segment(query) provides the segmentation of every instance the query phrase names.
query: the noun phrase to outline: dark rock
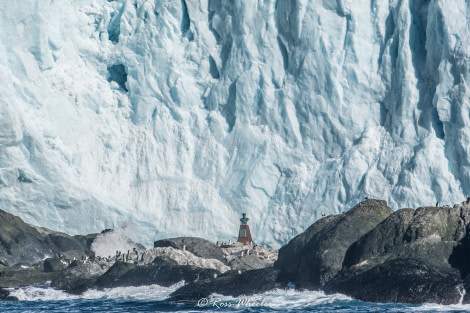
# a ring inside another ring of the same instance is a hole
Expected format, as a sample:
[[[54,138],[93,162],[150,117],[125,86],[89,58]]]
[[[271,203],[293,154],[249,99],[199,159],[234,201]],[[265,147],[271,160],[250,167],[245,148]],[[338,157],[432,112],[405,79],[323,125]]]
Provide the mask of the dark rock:
[[[431,267],[420,261],[409,259],[405,260],[401,259],[395,259],[376,266],[371,269],[364,271],[356,271],[354,270],[343,272],[330,281],[324,286],[324,290],[328,293],[342,293],[363,301],[376,302],[426,303],[453,304],[458,303],[462,295],[458,287],[460,283],[460,274],[458,270],[452,269],[444,270],[440,268]]]
[[[44,272],[56,272],[64,269],[65,267],[66,269],[66,265],[62,263],[60,259],[54,258],[46,258],[48,259],[44,260]]]
[[[51,244],[59,251],[79,250],[83,251],[85,247],[84,246],[80,240],[78,240],[74,237],[61,233],[51,233],[47,236]]]
[[[401,244],[415,212],[415,209],[403,209],[394,212],[390,216],[368,233],[351,245],[346,254],[343,264],[344,266],[349,267],[367,260],[376,264],[379,264],[387,258],[377,259],[377,256],[391,250],[396,244]]]
[[[129,272],[135,271],[138,266],[134,264],[120,261],[116,261],[109,269],[106,273],[99,277],[96,283],[96,286],[101,287],[113,287],[120,286],[124,285],[123,279],[126,280],[126,283],[130,281],[131,285],[140,279],[131,275],[128,280],[126,276]],[[131,280],[135,280],[134,282]]]
[[[179,237],[177,238],[163,239],[154,242],[154,247],[171,247],[177,249],[183,250],[183,246],[185,246],[185,249],[190,252],[197,256],[204,258],[211,259],[216,259],[224,262],[224,256],[221,248],[218,246],[204,239],[196,237]]]
[[[14,296],[10,296],[10,292],[8,290],[1,288],[0,289],[0,300],[5,301],[19,301],[19,299],[18,298]]]
[[[79,266],[83,264],[84,263],[78,260],[73,260],[73,262],[72,260],[68,266],[70,268],[78,267]]]
[[[99,277],[106,271],[107,267],[102,266],[105,264],[93,263],[89,263],[85,264],[77,261],[75,266],[70,266],[66,269],[60,272],[60,275],[58,275],[51,281],[51,286],[57,289],[63,290],[69,293],[74,294],[80,294],[90,288],[94,286]]]
[[[240,275],[237,271],[229,271],[215,278],[197,281],[181,287],[170,295],[170,301],[194,300],[198,300],[202,298],[206,298],[213,293],[236,297],[243,295],[251,295],[265,292],[276,289],[287,288],[287,282],[282,280],[279,275],[280,271],[274,268],[265,268],[242,272]]]
[[[192,282],[201,279],[205,279],[221,273],[212,269],[206,269],[193,266],[183,265],[179,265],[170,260],[160,258],[156,258],[152,263],[145,265],[137,265],[118,261],[104,274],[96,281],[96,287],[103,288],[107,288],[123,286],[138,286],[156,284],[167,287],[175,284],[183,280],[187,282]]]
[[[422,238],[426,238],[433,235],[437,235],[443,240],[453,240],[451,241],[459,240],[464,237],[466,233],[465,224],[463,220],[461,220],[461,210],[467,210],[463,208],[461,209],[446,207],[419,207],[416,211],[404,237],[404,242],[409,242],[416,241]]]
[[[246,270],[259,269],[267,267],[272,265],[267,262],[254,254],[250,255],[246,255],[242,257],[238,257],[234,259],[228,263],[231,269],[236,270],[240,269],[241,270]]]
[[[19,299],[15,296],[8,296],[3,300],[8,301],[19,301]]]
[[[10,292],[7,290],[3,288],[0,288],[0,299],[3,300],[8,296],[9,296]]]
[[[91,248],[93,241],[97,238],[98,234],[94,233],[96,234],[80,235],[76,235],[73,237],[80,241],[83,246],[86,247],[88,253],[86,254],[90,255],[94,255],[94,254],[91,250]]]
[[[467,274],[465,278],[463,281],[463,287],[466,291],[462,300],[462,303],[465,304],[469,304],[470,302],[470,273],[468,276]]]
[[[343,261],[346,253],[350,246],[362,236],[370,231],[387,218],[393,212],[385,201],[368,199],[344,213],[323,218],[316,222],[303,233],[293,239],[279,250],[279,256],[274,266],[282,271],[283,278],[292,282],[300,288],[319,289],[342,269]]]
[[[363,236],[348,249],[343,264],[343,270],[326,284],[325,289],[330,292],[340,292],[365,301],[384,302],[399,302],[418,303],[429,302],[447,304],[458,303],[462,295],[461,278],[467,273],[469,249],[467,228],[469,223],[463,217],[467,216],[467,206],[453,207],[423,207],[416,210],[404,209],[395,212],[371,231]]]
[[[70,250],[79,250],[83,256],[90,252],[88,248],[82,244],[80,240],[66,234],[49,230],[45,228],[36,227],[28,224],[18,217],[1,210],[0,211],[0,228],[2,231],[0,234],[0,258],[8,264],[24,263],[31,264],[39,262],[48,256],[56,256],[60,253],[66,252]]]
[[[17,263],[17,265],[0,269],[0,287],[9,288],[16,288],[40,283],[54,279],[58,274],[54,272],[46,273],[42,271],[43,267],[42,263],[38,263],[33,266],[23,267]]]
[[[396,211],[374,229],[353,244],[347,252],[343,263],[344,267],[360,266],[366,269],[386,261],[396,259],[408,259],[421,261],[430,266],[448,268],[456,267],[450,263],[451,256],[459,243],[465,236],[465,223],[460,218],[461,210],[448,207],[423,207],[416,210],[406,209]]]

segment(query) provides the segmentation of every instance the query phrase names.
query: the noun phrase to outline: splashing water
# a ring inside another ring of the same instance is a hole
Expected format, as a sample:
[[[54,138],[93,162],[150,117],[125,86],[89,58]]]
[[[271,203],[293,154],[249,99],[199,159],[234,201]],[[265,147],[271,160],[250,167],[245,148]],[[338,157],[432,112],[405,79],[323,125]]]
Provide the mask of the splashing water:
[[[133,223],[127,222],[123,226],[116,228],[112,231],[100,234],[97,237],[92,244],[91,248],[96,256],[101,256],[105,257],[110,256],[114,256],[117,251],[125,252],[132,249],[136,246],[135,239],[135,226]]]

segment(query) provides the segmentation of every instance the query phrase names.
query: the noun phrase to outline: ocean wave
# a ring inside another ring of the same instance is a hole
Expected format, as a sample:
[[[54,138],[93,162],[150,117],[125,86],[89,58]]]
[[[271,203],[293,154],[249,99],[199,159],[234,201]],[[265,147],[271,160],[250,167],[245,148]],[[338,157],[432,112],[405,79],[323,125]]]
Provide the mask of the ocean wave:
[[[184,285],[184,281],[169,287],[164,287],[157,285],[134,287],[124,287],[110,288],[99,290],[91,289],[80,295],[73,295],[52,288],[47,284],[10,289],[11,295],[16,297],[21,301],[16,304],[12,303],[8,304],[8,310],[14,312],[16,307],[20,311],[28,306],[28,301],[33,307],[40,303],[44,306],[51,305],[52,312],[60,312],[61,307],[65,312],[75,312],[78,306],[81,310],[92,310],[93,307],[102,308],[113,305],[113,312],[123,312],[128,308],[136,305],[146,312],[158,308],[172,311],[185,312],[203,311],[208,312],[230,311],[243,312],[300,312],[304,311],[319,312],[327,311],[344,312],[412,312],[416,311],[423,312],[470,312],[470,305],[458,304],[453,305],[425,304],[421,305],[386,303],[369,303],[356,300],[342,294],[326,294],[322,291],[298,291],[294,289],[279,289],[249,296],[232,297],[215,294],[197,301],[180,304],[165,301],[173,291]]]
[[[148,300],[149,301],[156,301],[165,299],[174,291],[184,285],[184,281],[183,281],[169,287],[163,287],[155,284],[153,285],[134,287],[127,287],[107,288],[102,290],[90,289],[80,295],[72,295],[63,291],[52,288],[47,284],[35,286],[30,286],[14,289],[7,289],[10,291],[10,295],[16,297],[21,301],[49,301],[64,300],[85,299],[89,300],[106,299],[124,299],[140,301]]]
[[[439,304],[427,303],[420,306],[414,307],[415,311],[426,312],[470,312],[470,304],[459,304],[445,305]]]
[[[236,297],[213,294],[209,297],[199,299],[195,305],[200,308],[210,309],[214,310],[227,308],[236,309],[249,309],[257,311],[273,310],[280,311],[286,311],[299,310],[311,307],[326,306],[336,302],[346,303],[354,300],[342,294],[332,294],[328,295],[321,291],[297,291],[293,289],[284,290],[278,289],[260,294]]]

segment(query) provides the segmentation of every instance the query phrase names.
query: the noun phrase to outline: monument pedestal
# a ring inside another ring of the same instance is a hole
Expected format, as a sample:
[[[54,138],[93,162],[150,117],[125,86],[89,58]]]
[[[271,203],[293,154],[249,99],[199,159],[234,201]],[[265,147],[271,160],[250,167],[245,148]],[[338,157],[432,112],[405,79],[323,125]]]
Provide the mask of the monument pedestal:
[[[247,218],[245,213],[242,213],[243,217],[240,220],[242,224],[240,226],[238,238],[237,242],[238,242],[245,244],[249,244],[253,242],[252,238],[249,225],[247,223],[249,219]]]

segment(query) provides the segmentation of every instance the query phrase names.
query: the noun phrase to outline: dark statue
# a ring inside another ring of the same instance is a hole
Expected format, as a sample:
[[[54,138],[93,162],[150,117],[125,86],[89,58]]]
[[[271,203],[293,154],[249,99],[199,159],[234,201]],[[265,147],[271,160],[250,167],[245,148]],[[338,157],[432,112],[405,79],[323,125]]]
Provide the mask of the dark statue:
[[[247,225],[247,223],[249,219],[249,218],[246,217],[246,213],[242,213],[242,217],[243,216],[240,220],[242,224],[243,225]]]

